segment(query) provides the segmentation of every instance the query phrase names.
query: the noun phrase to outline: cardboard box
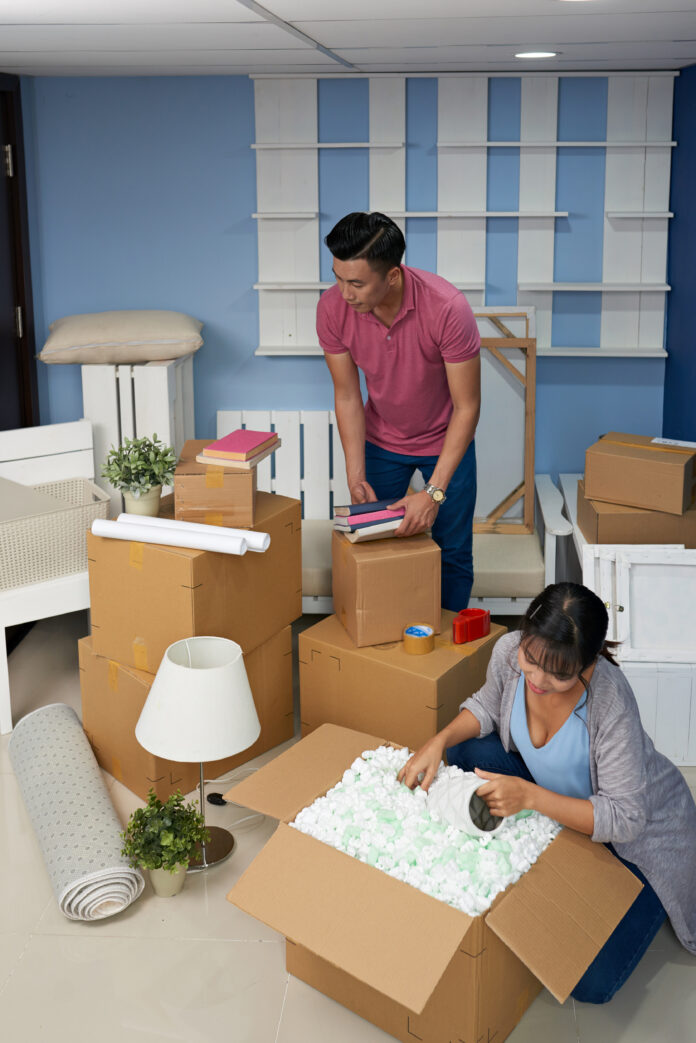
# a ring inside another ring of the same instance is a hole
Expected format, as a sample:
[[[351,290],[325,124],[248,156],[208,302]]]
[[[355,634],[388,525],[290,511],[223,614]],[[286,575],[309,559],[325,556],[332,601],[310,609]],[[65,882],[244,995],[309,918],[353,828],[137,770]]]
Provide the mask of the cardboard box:
[[[306,735],[322,724],[329,723],[373,734],[389,734],[395,742],[417,749],[457,715],[460,703],[482,687],[493,646],[507,628],[493,624],[487,637],[465,644],[455,645],[452,640],[453,612],[442,610],[442,634],[435,639],[435,650],[425,655],[410,655],[403,650],[403,641],[359,648],[354,645],[335,615],[322,620],[299,635],[300,691],[302,734]]]
[[[696,548],[696,508],[691,508],[680,515],[591,500],[586,497],[584,484],[581,480],[578,484],[577,505],[577,517],[578,525],[587,541],[594,544],[681,544],[687,548]]]
[[[675,445],[664,446],[656,445],[652,437],[615,432],[610,432],[586,450],[585,493],[588,499],[676,514],[681,514],[696,502],[696,449]]]
[[[475,919],[288,826],[297,813],[338,782],[346,768],[366,749],[378,747],[382,739],[326,724],[233,788],[228,795],[237,803],[280,819],[278,829],[229,893],[230,902],[287,936],[287,969],[405,1043],[452,1043],[456,1040],[502,1043],[544,984],[560,1002],[564,1001],[642,888],[640,883],[604,846],[568,829],[561,832],[522,878],[496,898],[490,910]]]
[[[150,787],[163,800],[178,789],[187,794],[199,782],[199,764],[179,763],[156,757],[141,746],[135,738],[135,728],[153,680],[152,675],[101,657],[94,652],[91,637],[78,641],[83,726],[100,765],[133,792],[146,801]],[[243,657],[261,726],[260,736],[253,746],[231,757],[205,764],[206,778],[216,778],[292,737],[294,732],[292,679],[292,629],[288,626]]]
[[[167,646],[179,639],[199,635],[227,637],[239,643],[245,653],[254,649],[301,615],[301,502],[274,494],[258,493],[256,530],[272,535],[268,551],[240,556],[96,537],[89,533],[87,539],[93,646],[96,654],[155,674]]]
[[[247,527],[255,524],[256,467],[246,470],[235,470],[212,463],[208,465],[198,463],[195,458],[211,441],[203,439],[185,442],[174,476],[175,516],[177,520],[222,526]]]
[[[402,538],[393,538],[353,544],[338,532],[333,532],[332,544],[333,601],[335,612],[356,646],[372,645],[401,639],[405,627],[414,623],[423,623],[433,627],[437,634],[440,630],[441,600],[440,571],[440,549],[429,536],[424,535]]]

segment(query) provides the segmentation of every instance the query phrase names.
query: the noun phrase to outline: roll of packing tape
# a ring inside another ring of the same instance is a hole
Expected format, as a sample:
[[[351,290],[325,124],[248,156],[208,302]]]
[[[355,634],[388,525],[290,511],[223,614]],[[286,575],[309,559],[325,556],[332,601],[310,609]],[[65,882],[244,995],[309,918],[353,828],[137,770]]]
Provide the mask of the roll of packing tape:
[[[434,629],[428,625],[422,624],[411,624],[404,629],[403,636],[404,651],[409,654],[416,655],[421,655],[431,652],[434,648]]]

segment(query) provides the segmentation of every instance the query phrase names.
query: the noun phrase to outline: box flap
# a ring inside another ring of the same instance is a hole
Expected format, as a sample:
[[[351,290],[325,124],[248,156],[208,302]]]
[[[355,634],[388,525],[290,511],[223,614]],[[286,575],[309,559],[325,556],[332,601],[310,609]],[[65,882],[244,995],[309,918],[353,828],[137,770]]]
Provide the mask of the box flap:
[[[326,723],[226,793],[225,798],[233,802],[287,822],[293,819],[300,810],[325,793],[342,778],[344,772],[365,750],[374,749],[386,742],[381,738]]]
[[[506,894],[485,920],[495,933],[526,965],[560,1002],[564,1002],[587,968],[642,889],[642,884],[606,847],[570,830],[564,829],[529,870]]]
[[[235,905],[323,959],[414,1012],[420,1014],[473,921],[470,917],[367,865],[286,825],[282,824],[227,896]]]

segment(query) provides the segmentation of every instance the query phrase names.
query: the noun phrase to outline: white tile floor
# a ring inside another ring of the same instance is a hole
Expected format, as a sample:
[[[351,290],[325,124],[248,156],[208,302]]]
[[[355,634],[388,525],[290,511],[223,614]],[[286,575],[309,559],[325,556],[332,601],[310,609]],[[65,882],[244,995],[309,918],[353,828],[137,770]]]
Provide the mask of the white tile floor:
[[[143,1043],[223,1041],[246,1043],[385,1043],[392,1038],[286,973],[282,938],[226,902],[225,894],[274,830],[274,821],[236,831],[238,846],[230,861],[206,873],[188,877],[183,892],[174,899],[155,898],[148,883],[142,898],[117,917],[89,924],[69,921],[60,913],[7,756],[8,736],[0,741],[0,890],[3,896],[0,920],[0,1022],[2,1039],[12,1043],[120,1043],[127,1039]],[[696,959],[681,949],[668,926],[663,928],[633,976],[611,1003],[599,1008],[567,1001],[562,1007],[544,990],[508,1038],[513,1043],[653,1043],[661,1038],[676,1043],[696,1041]],[[59,701],[80,709],[76,640],[87,632],[86,613],[39,622],[9,658],[15,720],[38,706]],[[141,801],[105,773],[105,782],[123,822]],[[242,813],[233,808],[207,806],[208,822],[226,826]],[[696,790],[696,767],[685,771],[692,789]],[[275,750],[253,763],[261,763],[277,754]]]

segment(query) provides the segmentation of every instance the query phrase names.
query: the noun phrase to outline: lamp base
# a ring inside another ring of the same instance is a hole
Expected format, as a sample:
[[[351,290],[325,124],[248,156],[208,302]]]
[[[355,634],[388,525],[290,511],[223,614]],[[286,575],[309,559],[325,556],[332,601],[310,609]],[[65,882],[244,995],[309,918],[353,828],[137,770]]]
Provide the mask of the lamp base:
[[[197,849],[188,866],[188,872],[196,872],[206,869],[223,861],[231,855],[236,845],[235,837],[226,829],[214,826],[207,827],[211,840]]]

